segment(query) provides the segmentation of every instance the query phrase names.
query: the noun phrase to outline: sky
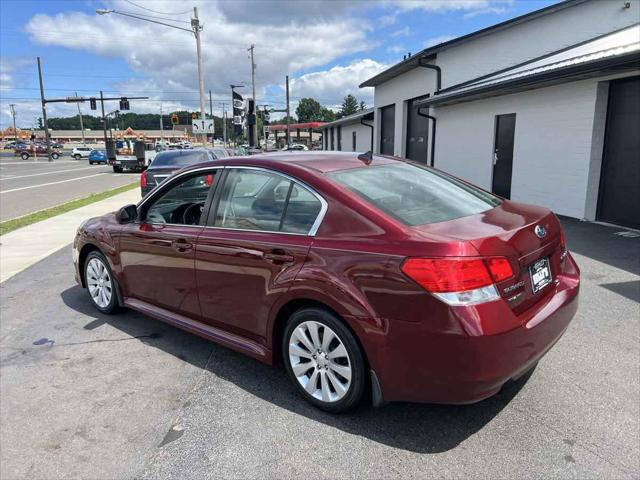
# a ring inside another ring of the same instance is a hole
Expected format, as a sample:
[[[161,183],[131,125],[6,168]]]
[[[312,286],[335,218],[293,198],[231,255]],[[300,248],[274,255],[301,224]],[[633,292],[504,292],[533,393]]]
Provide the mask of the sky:
[[[350,92],[368,105],[373,105],[373,88],[359,89],[358,84],[400,61],[409,52],[414,54],[425,48],[547,6],[556,0],[185,0],[0,0],[0,129],[11,125],[10,104],[15,104],[17,127],[31,128],[41,115],[36,57],[41,57],[46,98],[63,98],[69,96],[96,96],[100,90],[111,96],[148,96],[149,100],[131,100],[131,110],[142,113],[168,113],[178,110],[199,111],[195,39],[192,33],[116,14],[96,15],[96,9],[108,9],[149,18],[188,29],[194,6],[198,7],[202,33],[205,90],[212,93],[214,115],[220,115],[223,103],[230,104],[230,83],[248,86],[239,90],[245,97],[251,94],[251,66],[247,48],[255,44],[257,104],[279,109],[285,106],[284,76],[290,75],[292,113],[300,97],[313,97],[329,108],[338,108],[344,96]],[[76,104],[48,104],[47,111],[50,117],[77,114]],[[84,114],[94,114],[86,103],[80,105]]]

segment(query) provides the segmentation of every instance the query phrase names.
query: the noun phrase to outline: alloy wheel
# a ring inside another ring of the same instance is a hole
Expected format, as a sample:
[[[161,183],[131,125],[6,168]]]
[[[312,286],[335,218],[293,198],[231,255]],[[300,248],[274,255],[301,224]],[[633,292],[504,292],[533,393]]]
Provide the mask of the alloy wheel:
[[[293,331],[289,340],[289,360],[292,371],[297,380],[307,393],[318,400],[330,403],[339,401],[348,393],[353,375],[351,361],[345,345],[334,331],[327,326],[317,321],[307,321],[298,325]]]
[[[88,262],[86,270],[86,280],[89,292],[94,303],[101,308],[107,308],[111,301],[113,293],[112,281],[108,270],[102,261],[94,257]]]

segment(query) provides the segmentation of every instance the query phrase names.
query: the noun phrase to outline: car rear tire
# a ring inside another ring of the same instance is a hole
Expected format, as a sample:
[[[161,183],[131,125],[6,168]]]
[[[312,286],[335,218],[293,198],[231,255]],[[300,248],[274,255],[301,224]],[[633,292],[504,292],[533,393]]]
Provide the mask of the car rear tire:
[[[23,160],[25,160],[29,159],[30,155],[28,153],[24,152],[22,153],[20,154],[22,155],[20,155]]]
[[[100,312],[107,314],[113,313],[118,309],[117,288],[118,290],[117,282],[104,255],[98,251],[91,251],[86,259],[84,266],[84,275],[86,287],[93,304]]]
[[[77,154],[76,154],[72,157],[76,160],[80,160],[81,159],[81,155]]]
[[[330,312],[321,308],[312,307],[298,310],[289,319],[285,328],[282,344],[282,353],[285,367],[289,376],[299,392],[305,399],[320,409],[333,413],[340,413],[353,409],[360,401],[367,385],[366,364],[362,351],[355,337],[342,321]]]

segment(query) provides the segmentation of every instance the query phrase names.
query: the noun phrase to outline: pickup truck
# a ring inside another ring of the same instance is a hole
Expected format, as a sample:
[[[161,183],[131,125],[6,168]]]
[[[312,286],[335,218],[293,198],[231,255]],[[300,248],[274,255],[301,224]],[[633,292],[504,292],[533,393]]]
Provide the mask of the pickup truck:
[[[28,159],[32,156],[47,156],[47,146],[43,144],[30,144],[32,145],[20,146],[14,149],[14,155],[19,156],[24,160]],[[58,149],[52,148],[51,152],[51,156],[54,160],[60,158],[60,153]]]
[[[144,171],[151,162],[157,153],[154,144],[150,142],[135,141],[129,140],[115,142],[113,148],[107,147],[108,164],[112,166],[114,173],[122,173],[125,169],[140,172]],[[139,145],[136,151],[136,144]]]

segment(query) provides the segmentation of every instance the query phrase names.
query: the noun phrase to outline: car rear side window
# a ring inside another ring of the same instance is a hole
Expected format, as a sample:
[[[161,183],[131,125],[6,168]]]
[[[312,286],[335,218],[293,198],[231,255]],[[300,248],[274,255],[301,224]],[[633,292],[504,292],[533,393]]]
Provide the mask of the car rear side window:
[[[354,192],[390,216],[410,226],[440,222],[477,214],[493,208],[502,202],[499,198],[438,171],[413,164],[399,162],[399,164],[371,166],[329,173],[330,178]]]
[[[155,167],[176,166],[184,166],[206,161],[211,160],[205,152],[199,151],[177,150],[171,151],[161,152],[156,155],[152,162],[151,166]]]
[[[305,187],[289,179],[275,173],[260,170],[246,169],[230,169],[223,188],[217,209],[214,226],[233,229],[304,234],[309,234],[322,209],[322,202]]]

